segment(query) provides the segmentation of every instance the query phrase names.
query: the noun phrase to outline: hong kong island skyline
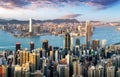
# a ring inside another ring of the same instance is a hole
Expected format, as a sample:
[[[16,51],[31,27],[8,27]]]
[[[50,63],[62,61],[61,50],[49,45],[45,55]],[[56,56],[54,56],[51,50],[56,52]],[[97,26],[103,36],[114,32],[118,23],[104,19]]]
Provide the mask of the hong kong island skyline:
[[[32,18],[36,20],[40,20],[57,19],[76,19],[80,21],[90,20],[95,21],[95,20],[100,21],[108,21],[106,22],[115,21],[120,21],[120,9],[119,11],[120,5],[120,0],[0,0],[0,19],[4,19],[8,20],[12,19],[23,20],[29,20],[29,18]]]

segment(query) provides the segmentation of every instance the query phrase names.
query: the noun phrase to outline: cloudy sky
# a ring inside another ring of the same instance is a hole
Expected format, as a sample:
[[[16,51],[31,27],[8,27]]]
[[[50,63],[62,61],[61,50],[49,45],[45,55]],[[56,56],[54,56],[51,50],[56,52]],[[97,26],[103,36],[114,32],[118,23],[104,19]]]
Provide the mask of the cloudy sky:
[[[28,20],[30,17],[37,20],[57,19],[71,19],[75,18],[79,20],[79,21],[90,20],[108,21],[120,21],[120,0],[0,0],[0,19],[13,19],[24,20]]]

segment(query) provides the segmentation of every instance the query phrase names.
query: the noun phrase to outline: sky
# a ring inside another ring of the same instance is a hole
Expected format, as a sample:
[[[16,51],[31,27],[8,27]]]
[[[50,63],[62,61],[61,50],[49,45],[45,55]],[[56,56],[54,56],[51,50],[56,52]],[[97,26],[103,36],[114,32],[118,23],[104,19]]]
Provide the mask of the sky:
[[[41,20],[58,19],[76,19],[80,21],[90,20],[91,21],[120,21],[120,0],[0,0],[0,19],[5,19],[9,20],[11,19],[24,20],[28,20],[30,18],[37,20]]]

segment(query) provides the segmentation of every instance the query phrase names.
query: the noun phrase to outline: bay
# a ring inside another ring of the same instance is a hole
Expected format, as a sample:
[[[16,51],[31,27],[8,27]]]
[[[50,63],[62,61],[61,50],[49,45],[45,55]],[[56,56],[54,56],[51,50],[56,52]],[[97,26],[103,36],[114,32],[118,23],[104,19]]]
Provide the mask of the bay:
[[[0,51],[7,50],[15,50],[15,46],[16,42],[20,42],[21,44],[22,49],[26,48],[29,49],[29,44],[32,40],[35,44],[35,48],[41,48],[42,46],[42,42],[44,39],[48,40],[49,44],[50,46],[51,44],[54,48],[54,46],[58,46],[62,48],[64,46],[63,41],[64,41],[64,37],[62,36],[49,35],[37,36],[32,37],[18,38],[15,37],[11,34],[7,32],[3,31],[0,30]],[[95,27],[95,28],[93,32],[93,35],[91,36],[91,40],[96,39],[101,40],[106,39],[107,41],[107,45],[113,44],[119,42],[120,42],[120,31],[115,30],[119,27],[117,26],[99,26]],[[81,39],[80,40],[81,45],[83,43],[85,43],[85,37],[73,37],[73,41],[74,41],[73,45],[75,45],[75,39],[77,38]]]

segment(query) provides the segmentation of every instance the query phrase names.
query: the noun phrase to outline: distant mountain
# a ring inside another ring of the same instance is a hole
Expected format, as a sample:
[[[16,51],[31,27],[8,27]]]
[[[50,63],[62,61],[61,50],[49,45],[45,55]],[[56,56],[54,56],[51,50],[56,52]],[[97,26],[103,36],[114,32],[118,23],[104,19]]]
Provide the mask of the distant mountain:
[[[33,23],[43,23],[47,22],[60,23],[79,23],[79,21],[75,19],[61,19],[47,20],[42,21],[40,20],[34,20],[33,18]],[[18,20],[8,20],[0,19],[0,24],[5,24],[9,23],[12,24],[26,24],[30,22],[28,20],[24,21]]]

